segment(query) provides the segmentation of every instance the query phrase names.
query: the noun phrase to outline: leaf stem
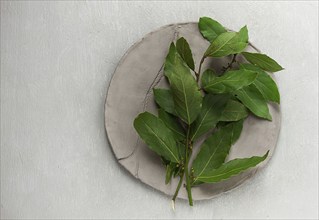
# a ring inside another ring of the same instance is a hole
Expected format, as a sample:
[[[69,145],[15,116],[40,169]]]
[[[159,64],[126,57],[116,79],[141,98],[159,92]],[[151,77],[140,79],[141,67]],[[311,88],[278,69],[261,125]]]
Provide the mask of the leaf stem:
[[[187,133],[186,146],[185,164],[185,172],[186,184],[186,188],[188,196],[189,204],[191,206],[193,206],[192,194],[191,189],[191,185],[189,173],[188,168],[189,160],[192,153],[192,146],[191,142],[189,138],[190,130],[190,126],[188,125]]]
[[[223,67],[223,69],[222,73],[224,73],[228,70],[232,68],[232,65],[236,62],[236,58],[237,54],[234,54],[232,59],[230,63],[225,67]]]
[[[200,62],[199,68],[197,74],[195,71],[196,79],[197,84],[198,83],[200,78],[201,70],[202,65],[206,57],[207,56],[203,56]]]

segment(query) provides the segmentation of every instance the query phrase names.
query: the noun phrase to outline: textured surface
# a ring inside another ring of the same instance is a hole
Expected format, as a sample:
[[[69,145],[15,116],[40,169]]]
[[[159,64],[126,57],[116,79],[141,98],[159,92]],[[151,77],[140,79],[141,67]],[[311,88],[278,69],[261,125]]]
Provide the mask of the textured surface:
[[[138,114],[144,111],[149,111],[156,115],[157,111],[152,91],[153,87],[160,88],[167,87],[167,81],[163,75],[163,63],[167,54],[170,42],[177,40],[180,37],[185,37],[188,41],[195,59],[195,65],[199,63],[201,58],[209,44],[201,35],[197,27],[197,23],[185,23],[165,26],[147,35],[140,41],[133,45],[124,56],[117,67],[109,87],[105,107],[105,124],[109,141],[117,159],[130,173],[143,182],[171,196],[174,194],[179,178],[174,178],[171,184],[165,185],[165,170],[159,157],[155,154],[151,152],[143,141],[138,137],[133,125],[133,121]],[[242,134],[237,142],[232,148],[228,157],[230,159],[257,156],[263,156],[269,149],[272,156],[277,142],[280,129],[280,115],[279,106],[271,104],[270,109],[273,118],[272,122],[251,116],[245,122]],[[259,169],[255,168],[248,171],[226,181],[214,184],[204,184],[198,187],[192,189],[194,199],[197,200],[210,198],[234,188],[250,177]],[[214,68],[226,66],[230,62],[230,58],[208,59],[201,68],[205,70],[210,67]],[[196,155],[204,139],[202,138],[194,147],[194,151],[192,161]],[[179,198],[187,199],[186,189],[182,189],[178,195]],[[270,159],[270,155],[266,161],[258,166],[261,167]],[[250,46],[246,49],[253,51]],[[127,93],[127,88],[130,92],[129,96]],[[154,50],[151,54],[148,51]],[[123,139],[123,134],[127,135]]]
[[[1,218],[8,218],[203,218],[227,219],[232,218],[318,218],[318,188],[318,2],[312,2],[193,2],[52,2],[15,2],[1,1]],[[211,200],[196,202],[194,208],[189,208],[186,202],[178,200],[176,213],[170,211],[170,198],[133,179],[116,161],[107,142],[104,126],[104,103],[107,86],[120,58],[131,45],[150,31],[169,23],[195,21],[202,15],[214,17],[226,26],[236,30],[246,23],[250,31],[250,40],[264,52],[276,59],[286,70],[276,75],[281,95],[282,127],[276,152],[266,169],[262,170],[250,181],[231,192]]]

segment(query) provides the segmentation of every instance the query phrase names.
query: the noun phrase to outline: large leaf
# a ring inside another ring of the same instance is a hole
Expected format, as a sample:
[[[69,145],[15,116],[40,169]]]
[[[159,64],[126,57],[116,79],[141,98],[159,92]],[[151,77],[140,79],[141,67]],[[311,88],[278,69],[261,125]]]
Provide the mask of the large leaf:
[[[189,45],[187,41],[182,37],[183,38],[179,38],[176,43],[176,48],[179,54],[188,66],[190,69],[194,70],[195,67],[193,58],[191,50]]]
[[[229,152],[231,145],[239,138],[243,124],[243,120],[231,123],[224,127],[223,127],[207,139],[204,142],[201,147],[200,151],[193,162],[192,167],[194,170],[195,183],[199,177],[203,175],[202,174],[210,170],[215,169],[219,167],[224,163],[227,156]]]
[[[152,150],[158,154],[162,156],[168,160],[178,163],[180,161],[179,154],[175,138],[173,132],[168,128],[166,126],[163,121],[155,116],[148,112],[145,112],[138,115],[134,121],[134,126],[136,130],[139,135],[148,146]]]
[[[219,120],[222,121],[237,121],[241,119],[246,118],[248,115],[248,111],[246,107],[238,101],[230,99],[227,104],[223,111],[221,116]]]
[[[252,71],[243,69],[238,70],[232,70],[227,72],[223,75],[219,77],[208,77],[204,75],[210,73],[206,71],[203,75],[202,80],[202,85],[207,92],[216,94],[223,93],[229,93],[234,91],[251,84],[251,82],[252,84],[257,76],[257,75],[256,71]]]
[[[223,180],[225,180],[246,170],[250,168],[254,167],[266,159],[268,155],[269,151],[262,157],[255,156],[250,158],[236,159],[230,161],[220,166],[219,168],[210,170],[205,170],[199,177],[198,175],[197,181],[200,182],[212,183],[219,182]]]
[[[224,109],[229,98],[229,96],[227,95],[217,95],[207,94],[204,98],[202,108],[200,114],[191,126],[190,137],[191,140],[194,140],[211,129],[215,127]]]
[[[261,93],[266,100],[268,101],[272,101],[278,103],[280,103],[280,96],[277,85],[276,84],[274,80],[265,72],[259,68],[259,67],[252,64],[244,63],[246,64],[241,64],[240,67],[241,69],[245,69],[254,71],[258,72],[258,74],[254,82],[253,83]]]
[[[264,70],[267,71],[272,72],[276,72],[284,69],[274,60],[268,56],[267,55],[258,53],[242,52],[242,54],[249,62],[258,66]]]
[[[246,26],[245,26],[238,32],[226,32],[219,35],[211,44],[206,51],[204,55],[206,56],[213,57],[221,57],[242,52],[246,47],[248,44],[248,31]]]
[[[195,120],[200,111],[202,102],[202,96],[194,77],[191,75],[190,70],[186,65],[180,56],[177,52],[175,45],[172,43],[170,47],[169,52],[166,58],[165,63],[164,71],[170,83],[172,93],[174,102],[175,111],[179,117],[189,125]]]
[[[234,92],[236,97],[254,114],[259,117],[264,118],[269,120],[273,120],[269,112],[268,106],[266,101],[263,96],[256,87],[255,85],[250,85]]]
[[[176,115],[175,111],[174,104],[173,96],[171,90],[167,89],[154,88],[153,90],[155,101],[159,106],[167,112],[172,114],[175,115]]]
[[[164,110],[163,109],[159,109],[158,111],[158,115],[159,117],[165,124],[174,134],[175,138],[175,140],[179,140],[180,141],[185,139],[185,133],[183,129],[180,124],[179,122],[178,124],[177,118],[172,115],[168,113]]]
[[[214,20],[208,17],[201,17],[199,20],[198,26],[201,33],[204,38],[211,42],[219,35],[227,31],[221,24]]]

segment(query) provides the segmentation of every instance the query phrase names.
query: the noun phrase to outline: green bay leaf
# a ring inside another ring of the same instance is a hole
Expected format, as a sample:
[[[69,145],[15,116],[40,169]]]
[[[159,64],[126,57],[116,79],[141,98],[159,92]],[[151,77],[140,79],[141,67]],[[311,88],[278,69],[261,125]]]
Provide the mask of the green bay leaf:
[[[180,160],[179,153],[174,135],[172,131],[165,125],[163,121],[152,114],[148,112],[145,112],[140,114],[135,118],[134,123],[134,127],[141,138],[148,146],[152,150],[166,159],[170,161],[178,163]]]
[[[179,38],[176,43],[176,48],[179,54],[188,66],[190,69],[194,70],[195,67],[193,58],[191,50],[189,45],[187,41],[182,37],[183,38]]]
[[[267,101],[271,101],[275,102],[279,104],[280,102],[280,96],[277,85],[276,84],[274,80],[264,71],[257,66],[256,66],[252,64],[245,63],[240,65],[240,68],[254,71],[258,72],[258,74],[254,82],[253,83]]]
[[[202,87],[203,87],[209,83],[210,82],[214,81],[217,76],[215,71],[211,69],[208,69],[204,71],[202,75],[201,80]]]
[[[198,86],[195,79],[192,75],[189,68],[188,68],[183,60],[178,53],[174,44],[172,43],[170,47],[169,52],[166,58],[165,63],[164,72],[169,81],[174,102],[175,111],[180,118],[185,122],[190,125],[196,118],[200,111],[202,102],[202,96]]]
[[[224,127],[221,128],[216,132],[206,139],[202,145],[200,150],[193,162],[192,167],[194,170],[194,178],[195,176],[194,182],[196,182],[199,177],[204,173],[210,170],[215,169],[219,167],[224,163],[226,158],[229,153],[230,148],[232,144],[234,144],[239,137],[242,130],[243,124],[243,120],[238,121],[230,123]]]
[[[227,122],[228,121],[237,121],[247,117],[248,115],[248,111],[246,107],[238,101],[230,99],[227,104],[223,111],[221,116],[219,120]]]
[[[153,92],[155,101],[159,106],[167,112],[171,114],[176,115],[175,111],[174,104],[173,96],[171,90],[167,89],[155,88],[153,88]]]
[[[204,38],[211,42],[219,35],[228,31],[218,22],[208,17],[201,17],[199,20],[198,26],[201,33]]]
[[[215,127],[220,118],[223,111],[230,96],[226,95],[217,95],[207,94],[204,98],[202,108],[200,113],[197,118],[191,126],[190,134],[191,140],[195,140],[202,135],[211,129]]]
[[[211,74],[208,72],[203,74],[202,81],[202,85],[204,88],[204,90],[210,93],[216,94],[225,93],[229,93],[234,91],[251,84],[252,83],[253,83],[257,76],[257,72],[248,70],[242,69],[239,70],[232,70],[227,72],[223,75],[219,77],[205,76],[205,74]]]
[[[176,117],[168,113],[164,110],[163,109],[159,109],[158,111],[158,115],[159,117],[172,132],[174,133],[175,139],[176,140],[180,141],[185,139],[186,137],[184,129],[181,126],[179,122],[178,122]]]
[[[234,92],[235,96],[254,114],[257,116],[271,121],[272,119],[271,115],[270,115],[268,106],[266,101],[263,96],[260,92],[256,87],[255,85],[250,85]]]
[[[249,62],[258,66],[262,69],[266,71],[272,72],[276,72],[284,69],[274,60],[268,56],[267,55],[258,53],[242,52],[242,54]]]
[[[250,158],[236,159],[235,159],[223,164],[219,168],[210,170],[205,170],[197,179],[198,182],[213,183],[219,182],[227,179],[244,171],[249,169],[250,168],[254,167],[265,160],[267,157],[269,152],[268,152],[263,156],[262,157],[256,156]]]
[[[221,57],[242,52],[246,47],[248,44],[248,31],[246,26],[245,26],[238,32],[226,32],[219,35],[211,44],[206,51],[204,55],[206,56],[213,57]]]

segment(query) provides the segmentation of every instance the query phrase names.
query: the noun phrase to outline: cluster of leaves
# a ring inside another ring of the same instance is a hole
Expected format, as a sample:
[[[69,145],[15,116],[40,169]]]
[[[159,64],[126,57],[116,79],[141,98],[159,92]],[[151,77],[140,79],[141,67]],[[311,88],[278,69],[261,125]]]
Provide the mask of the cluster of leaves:
[[[235,32],[227,31],[219,22],[207,17],[201,17],[198,26],[201,33],[210,43],[200,62],[198,71],[195,70],[195,66],[191,50],[187,41],[183,38],[171,43],[165,62],[164,73],[170,85],[170,89],[157,88],[153,90],[156,103],[159,107],[157,116],[147,112],[139,114],[134,122],[134,126],[139,135],[149,147],[153,151],[160,155],[166,168],[166,184],[168,184],[173,176],[180,178],[173,200],[174,202],[185,176],[189,205],[193,205],[191,187],[204,183],[214,183],[225,180],[255,166],[265,160],[268,154],[247,158],[235,159],[227,162],[225,161],[231,147],[239,137],[241,133],[244,119],[251,113],[262,119],[271,120],[267,102],[275,102],[279,104],[280,98],[276,84],[267,72],[274,72],[282,70],[281,66],[271,58],[263,54],[257,53],[243,52],[248,45],[248,31],[246,26]],[[232,61],[218,75],[215,69],[207,69],[201,75],[201,66],[206,58],[218,58],[232,55]],[[191,156],[194,143],[204,135],[208,136],[201,146],[199,151],[189,169],[189,160]],[[240,54],[249,62],[240,64],[236,59]]]

